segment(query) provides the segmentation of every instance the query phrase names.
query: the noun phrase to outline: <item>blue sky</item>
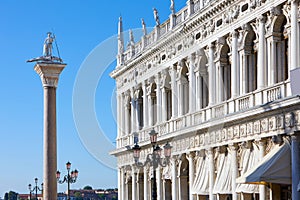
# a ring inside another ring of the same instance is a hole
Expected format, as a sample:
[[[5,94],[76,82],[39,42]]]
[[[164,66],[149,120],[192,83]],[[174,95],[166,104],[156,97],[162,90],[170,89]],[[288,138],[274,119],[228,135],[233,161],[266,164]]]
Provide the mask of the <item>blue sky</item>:
[[[104,165],[89,152],[82,142],[75,125],[72,105],[74,84],[82,63],[93,50],[97,46],[117,34],[117,26],[119,15],[123,16],[124,31],[130,29],[141,28],[141,18],[144,18],[147,26],[152,28],[155,24],[152,8],[157,8],[161,22],[165,21],[170,13],[170,0],[105,0],[87,0],[59,1],[29,0],[25,1],[9,0],[0,0],[0,64],[1,74],[0,83],[1,87],[0,106],[0,197],[3,197],[5,192],[12,190],[21,193],[29,192],[27,187],[29,183],[33,184],[36,176],[42,183],[43,171],[43,93],[40,79],[33,69],[33,63],[25,63],[28,59],[42,55],[42,45],[48,31],[55,31],[60,54],[67,65],[60,78],[57,93],[57,122],[58,168],[65,175],[65,163],[70,160],[73,169],[77,168],[79,172],[79,178],[76,184],[72,184],[71,188],[82,188],[88,184],[95,188],[117,188],[117,174],[115,170]],[[112,143],[116,137],[116,128],[111,101],[115,86],[114,80],[107,75],[113,70],[114,64],[106,68],[96,89],[95,100],[95,113],[102,130]],[[176,10],[180,10],[185,4],[185,0],[175,0]],[[66,185],[58,185],[58,192],[66,189]],[[109,152],[100,152],[104,155]],[[85,87],[90,87],[88,82]]]

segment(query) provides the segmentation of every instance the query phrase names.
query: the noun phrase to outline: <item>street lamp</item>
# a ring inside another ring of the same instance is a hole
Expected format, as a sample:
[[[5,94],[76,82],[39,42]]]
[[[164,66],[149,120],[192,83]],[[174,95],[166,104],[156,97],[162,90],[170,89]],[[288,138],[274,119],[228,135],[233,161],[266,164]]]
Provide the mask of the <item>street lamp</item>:
[[[60,180],[60,175],[61,175],[60,171],[57,171],[56,174],[57,182],[60,184],[62,184],[66,182],[67,184],[67,200],[70,200],[70,185],[71,183],[75,183],[77,179],[78,175],[79,172],[76,169],[70,173],[71,163],[69,162],[66,163],[66,168],[68,172],[67,175],[64,176],[62,180]]]
[[[38,199],[37,194],[38,190],[39,191],[43,192],[43,183],[41,184],[41,188],[39,188],[37,184],[38,184],[38,178],[33,179],[35,180],[35,185],[32,189],[32,185],[30,183],[28,186],[30,193],[30,200],[31,200],[32,195],[31,195],[34,191],[35,193],[35,199],[37,200]]]
[[[153,152],[147,155],[145,163],[143,163],[139,162],[139,160],[141,148],[138,144],[138,141],[136,141],[135,145],[132,147],[134,160],[135,160],[135,164],[139,167],[143,167],[149,163],[153,166],[153,181],[152,196],[152,200],[157,200],[157,192],[156,173],[156,169],[159,165],[163,167],[167,166],[169,164],[171,155],[171,150],[172,146],[167,142],[164,146],[164,153],[165,159],[161,158],[161,152],[162,150],[157,143],[157,137],[158,133],[153,130],[151,130],[149,134],[150,135],[150,139],[153,150]]]

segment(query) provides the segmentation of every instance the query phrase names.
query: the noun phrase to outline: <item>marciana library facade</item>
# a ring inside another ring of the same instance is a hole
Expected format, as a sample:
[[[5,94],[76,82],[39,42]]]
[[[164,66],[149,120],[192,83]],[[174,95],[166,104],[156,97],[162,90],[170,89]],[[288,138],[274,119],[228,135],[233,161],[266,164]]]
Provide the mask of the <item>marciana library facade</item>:
[[[129,45],[124,46],[122,19],[120,17],[118,44],[119,49],[116,69],[110,75],[116,80],[117,90],[118,131],[117,148],[111,153],[118,158],[118,177],[119,199],[124,200],[151,199],[153,180],[152,166],[137,167],[131,149],[137,141],[141,148],[140,161],[143,162],[152,150],[148,133],[154,129],[158,134],[158,144],[162,145],[169,141],[172,147],[170,162],[167,166],[156,168],[157,198],[162,200],[213,199],[292,199],[299,200],[299,182],[300,164],[298,131],[300,127],[300,102],[297,81],[300,77],[297,73],[299,65],[299,35],[300,9],[298,0],[188,0],[185,7],[176,13],[172,0],[169,19],[160,24],[157,9],[153,9],[156,25],[152,31],[148,33],[142,20],[144,34],[139,42],[135,42],[131,30]]]

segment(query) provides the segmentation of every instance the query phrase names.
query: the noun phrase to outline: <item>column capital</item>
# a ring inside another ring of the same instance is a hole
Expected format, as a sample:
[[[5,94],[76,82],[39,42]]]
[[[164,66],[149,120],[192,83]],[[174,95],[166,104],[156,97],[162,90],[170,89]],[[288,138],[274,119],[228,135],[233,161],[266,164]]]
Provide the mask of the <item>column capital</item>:
[[[238,144],[236,143],[232,143],[228,145],[229,149],[232,151],[236,151],[238,148]]]
[[[267,20],[266,16],[262,15],[261,14],[258,18],[257,16],[257,19],[259,22],[264,24],[265,22],[266,24],[266,18]]]
[[[60,73],[62,72],[66,65],[67,64],[57,63],[36,63],[36,66],[35,64],[34,69],[39,76],[40,76],[43,86],[44,87],[57,87]]]

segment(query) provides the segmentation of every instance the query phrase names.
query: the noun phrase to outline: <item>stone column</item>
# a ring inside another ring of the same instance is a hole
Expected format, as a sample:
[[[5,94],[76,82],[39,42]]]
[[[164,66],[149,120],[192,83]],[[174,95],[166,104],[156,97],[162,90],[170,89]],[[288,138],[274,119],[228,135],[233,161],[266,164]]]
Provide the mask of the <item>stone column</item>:
[[[161,77],[159,72],[156,77],[156,99],[157,97],[156,102],[157,100],[156,107],[157,115],[156,119],[157,117],[156,122],[157,124],[161,123],[161,109],[162,111],[161,106],[161,92],[160,83],[160,79]]]
[[[237,152],[238,146],[235,144],[231,144],[233,145],[229,145],[231,156],[232,160],[231,161],[232,179],[232,200],[237,200],[238,198],[238,196],[236,192],[236,179],[238,176],[238,169],[237,156]]]
[[[156,175],[157,181],[156,179],[157,183],[157,199],[162,199],[162,191],[161,176],[161,168],[159,165],[156,170]]]
[[[120,107],[121,111],[120,110],[121,117],[120,115],[121,122],[120,127],[121,125],[121,136],[124,136],[125,134],[125,98],[123,92],[121,95],[121,103]]]
[[[291,38],[291,48],[290,46],[291,51],[289,52],[293,53],[290,55],[291,59],[291,65],[290,69],[292,70],[297,68],[299,63],[298,64],[299,58],[299,44],[298,21],[298,10],[299,0],[291,0]]]
[[[195,173],[194,164],[194,154],[193,152],[189,152],[191,153],[187,154],[187,158],[189,163],[189,199],[192,200],[194,199],[192,193],[192,187],[194,183],[194,177]]]
[[[118,199],[121,200],[121,196],[122,192],[121,194],[122,188],[122,169],[120,168],[118,168],[118,192],[119,190],[118,195]]]
[[[149,124],[148,121],[148,106],[147,91],[147,87],[146,82],[145,80],[142,84],[144,85],[142,85],[143,91],[143,116],[144,128],[147,128]]]
[[[148,172],[147,167],[144,167],[144,200],[147,200],[149,195],[148,192]]]
[[[162,116],[161,120],[162,122],[166,122],[167,120],[167,109],[166,94],[166,89],[165,87],[161,87],[161,94],[162,92],[161,96],[162,100],[161,103],[162,101],[161,109],[162,113],[161,111],[161,118]]]
[[[297,187],[299,183],[300,177],[300,157],[299,159],[300,151],[299,147],[300,143],[300,138],[299,133],[293,133],[295,134],[291,136],[291,150],[292,172],[292,199],[300,199],[300,192],[297,191]]]
[[[136,176],[136,171],[134,166],[132,166],[132,200],[136,200],[137,198],[137,191],[136,184],[137,186],[136,181],[137,183]]]
[[[130,97],[128,96],[124,98],[126,98],[126,99],[124,107],[125,105],[125,118],[124,116],[125,120],[125,135],[129,135],[131,130],[130,129],[131,120],[130,115],[130,105],[129,101]],[[129,95],[128,93],[127,95]]]
[[[172,97],[172,117],[173,119],[177,117],[178,115],[178,106],[177,108],[178,102],[178,98],[177,100],[178,96],[176,80],[176,67],[174,64],[173,66],[169,68],[169,72],[171,77],[171,81]]]
[[[265,44],[265,26],[266,18],[265,16],[261,16],[258,18],[259,24],[259,42],[258,53],[257,72],[257,82],[258,80],[257,87],[258,89],[262,89],[262,88],[266,87],[267,80],[266,79],[266,54],[265,49],[266,51]]]
[[[178,116],[182,116],[183,114],[184,104],[183,97],[184,99],[183,95],[183,91],[184,87],[183,86],[183,82],[181,76],[181,75],[178,76],[180,76],[177,80],[178,96]]]
[[[187,2],[188,12],[188,16],[191,16],[194,12],[194,0],[188,0]]]
[[[135,132],[136,131],[135,128],[136,128],[135,124],[136,120],[135,121],[136,117],[136,113],[135,109],[136,105],[135,106],[136,102],[134,98],[134,90],[132,87],[130,91],[131,101],[131,130],[132,128],[131,132]]]
[[[125,196],[126,194],[126,182],[125,178],[124,174],[125,176],[125,171],[123,167],[122,169],[121,173],[122,171],[122,177],[121,175],[122,179],[121,178],[122,182],[121,195],[121,200],[126,200]]]
[[[264,140],[260,140],[259,143],[259,160],[262,160],[265,154],[265,148],[266,142]],[[264,185],[260,185],[259,188],[259,200],[265,200],[266,198],[266,189]]]
[[[172,157],[171,161],[172,167],[172,200],[177,200],[177,189],[178,191],[177,185],[178,187],[177,180],[178,180],[177,177],[176,161],[176,157]]]
[[[56,124],[56,89],[58,84],[59,76],[63,69],[65,68],[66,64],[58,63],[37,63],[34,67],[34,69],[41,79],[44,90],[44,174],[43,178],[44,182],[43,199],[52,200],[57,200],[57,181],[55,176],[57,169],[57,157]]]
[[[196,85],[194,69],[195,67],[195,53],[194,53],[190,55],[188,59],[189,59],[189,92],[189,111],[187,112],[191,113],[195,112],[196,98]]]
[[[233,98],[237,97],[239,93],[238,90],[239,81],[238,77],[239,75],[238,60],[238,56],[237,39],[238,33],[235,29],[232,33],[232,63],[231,68],[232,66],[231,75],[231,86],[232,98]]]
[[[213,149],[211,148],[210,147],[207,151],[208,158],[209,162],[209,198],[210,200],[214,200],[214,196],[213,191],[215,179],[215,171],[214,164]]]
[[[213,105],[215,104],[216,88],[216,71],[214,63],[214,51],[215,47],[213,43],[211,43],[209,47],[209,65],[208,69],[209,73],[209,106]]]

